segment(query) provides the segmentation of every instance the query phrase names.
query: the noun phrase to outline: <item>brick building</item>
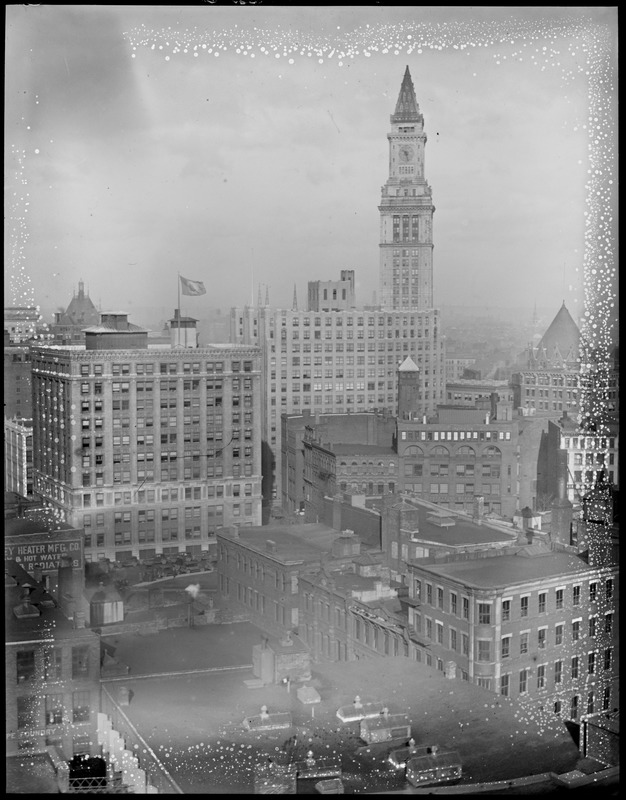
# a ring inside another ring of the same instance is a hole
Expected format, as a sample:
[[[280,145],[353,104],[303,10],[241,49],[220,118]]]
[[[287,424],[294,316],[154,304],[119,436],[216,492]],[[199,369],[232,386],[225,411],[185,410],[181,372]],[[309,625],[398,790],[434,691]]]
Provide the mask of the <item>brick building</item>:
[[[409,565],[409,623],[415,658],[437,666],[441,670],[452,668],[458,677],[475,683],[495,693],[514,698],[530,694],[566,718],[578,720],[581,714],[614,707],[617,695],[617,572],[614,564],[600,562],[566,550],[553,550],[542,541],[519,546],[513,554],[504,551],[493,556],[445,563],[415,562]]]
[[[7,755],[26,756],[44,751],[46,747],[55,747],[63,760],[68,761],[77,754],[99,755],[97,721],[100,699],[100,637],[84,625],[84,618],[79,613],[72,619],[60,608],[42,584],[13,560],[5,561],[6,582],[5,599],[7,613],[5,630],[6,722]]]
[[[561,308],[537,345],[529,347],[523,358],[522,368],[512,375],[511,385],[513,390],[515,408],[527,409],[538,415],[556,417],[567,411],[575,415],[579,408],[580,400],[580,377],[579,349],[580,333],[577,326],[566,307],[564,302]]]
[[[31,359],[29,347],[25,345],[5,344],[4,349],[4,419],[30,419],[32,415],[31,378]]]
[[[338,532],[323,524],[310,524],[270,526],[246,528],[225,528],[217,532],[217,557],[218,585],[222,606],[232,613],[247,616],[251,622],[271,635],[281,637],[289,630],[297,629],[299,624],[299,580],[302,573],[312,565],[319,564],[321,558],[333,551],[333,543],[338,537]]]
[[[329,562],[302,575],[300,579],[300,618],[299,633],[302,640],[309,646],[312,658],[316,661],[352,661],[377,655],[408,655],[408,640],[400,612],[400,603],[397,597],[397,589],[390,584],[390,573],[382,554],[363,553],[352,557],[350,561],[342,563]]]
[[[399,466],[399,488],[450,509],[472,511],[475,499],[480,496],[484,498],[485,509],[512,520],[519,499],[518,422],[513,419],[510,406],[499,404],[495,418],[489,412],[482,409],[454,406],[439,406],[435,414],[419,416],[400,409],[397,426],[397,443]]]
[[[85,551],[88,561],[105,557],[121,560],[134,556],[151,559],[156,553],[199,552],[215,545],[215,530],[220,526],[261,524],[260,370],[258,348],[220,344],[198,347],[194,319],[175,317],[171,323],[171,345],[149,346],[147,332],[129,323],[125,314],[111,313],[102,316],[102,325],[86,329],[85,345],[33,347],[34,489],[72,526],[85,529]]]

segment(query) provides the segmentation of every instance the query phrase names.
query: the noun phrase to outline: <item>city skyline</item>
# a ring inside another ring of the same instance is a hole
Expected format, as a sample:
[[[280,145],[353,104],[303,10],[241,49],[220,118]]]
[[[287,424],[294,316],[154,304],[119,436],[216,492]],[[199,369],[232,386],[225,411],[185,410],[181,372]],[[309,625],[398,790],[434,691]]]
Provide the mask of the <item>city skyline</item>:
[[[379,9],[335,9],[329,16],[314,9],[225,9],[158,8],[86,7],[11,7],[7,19],[7,212],[5,224],[5,296],[22,305],[29,295],[44,308],[66,307],[80,278],[103,308],[118,307],[121,286],[128,306],[170,306],[176,295],[177,272],[208,285],[207,297],[188,303],[189,313],[256,302],[258,286],[269,287],[271,305],[291,307],[294,283],[303,308],[308,280],[333,280],[341,269],[355,269],[357,302],[368,305],[378,291],[380,187],[388,175],[387,133],[405,68],[409,65],[427,135],[425,175],[434,192],[434,305],[559,306],[564,299],[576,318],[581,314],[590,129],[585,62],[609,17],[600,10],[478,9],[459,9],[453,20],[449,9],[386,9],[385,26]]]

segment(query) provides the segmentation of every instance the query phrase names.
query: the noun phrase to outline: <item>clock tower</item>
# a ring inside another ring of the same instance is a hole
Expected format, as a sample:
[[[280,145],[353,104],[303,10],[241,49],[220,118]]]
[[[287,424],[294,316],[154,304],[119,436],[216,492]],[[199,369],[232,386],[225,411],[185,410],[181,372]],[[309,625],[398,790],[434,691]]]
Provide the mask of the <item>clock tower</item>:
[[[380,213],[380,296],[383,310],[429,310],[433,308],[433,259],[432,224],[434,210],[431,189],[424,177],[424,155],[427,138],[423,128],[423,118],[416,100],[414,86],[407,66],[403,79],[395,111],[390,117],[391,130],[387,135],[389,143],[389,176],[382,190]]]

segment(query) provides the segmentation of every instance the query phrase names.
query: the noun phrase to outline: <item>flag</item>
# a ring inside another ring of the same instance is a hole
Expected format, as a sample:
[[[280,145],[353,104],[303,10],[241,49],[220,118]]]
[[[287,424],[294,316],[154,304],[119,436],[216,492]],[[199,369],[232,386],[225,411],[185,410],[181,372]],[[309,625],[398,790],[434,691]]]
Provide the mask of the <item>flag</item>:
[[[190,280],[180,276],[182,295],[194,296],[206,294],[206,290],[203,282]]]

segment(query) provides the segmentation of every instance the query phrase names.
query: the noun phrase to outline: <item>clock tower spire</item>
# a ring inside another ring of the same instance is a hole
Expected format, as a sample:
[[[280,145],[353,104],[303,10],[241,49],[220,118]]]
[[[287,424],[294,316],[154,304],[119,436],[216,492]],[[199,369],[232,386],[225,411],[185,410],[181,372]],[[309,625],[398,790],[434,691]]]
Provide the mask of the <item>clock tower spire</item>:
[[[432,225],[434,210],[431,189],[424,177],[424,159],[427,137],[424,131],[424,120],[418,105],[408,65],[403,77],[395,111],[390,117],[391,129],[387,136],[389,143],[389,176],[383,188],[379,209],[381,217],[380,238],[380,296],[383,309],[416,310],[428,310],[433,308],[432,258],[433,254]]]

